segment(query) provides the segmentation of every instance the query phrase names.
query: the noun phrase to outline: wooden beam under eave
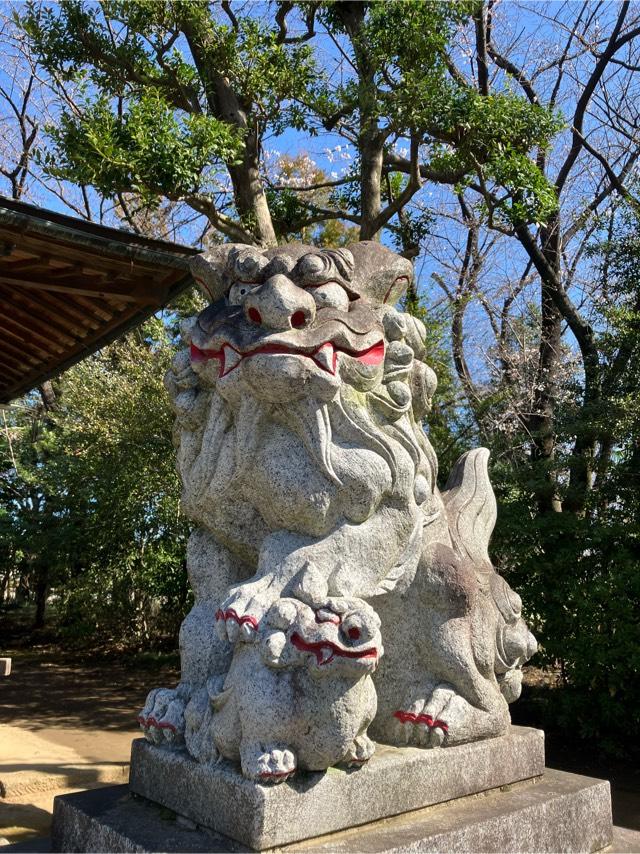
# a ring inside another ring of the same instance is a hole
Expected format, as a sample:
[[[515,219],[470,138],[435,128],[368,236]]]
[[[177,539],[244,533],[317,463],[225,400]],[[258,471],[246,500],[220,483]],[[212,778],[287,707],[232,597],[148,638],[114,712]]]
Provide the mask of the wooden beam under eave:
[[[47,318],[47,325],[65,335],[71,336],[71,340],[80,337],[84,338],[92,329],[99,329],[99,323],[92,324],[83,318],[85,322],[81,323],[64,309],[69,301],[63,303],[43,293],[39,293],[36,297],[30,298],[33,292],[22,292],[17,289],[3,288],[0,284],[0,298],[4,299],[10,305],[26,312],[33,317],[42,317],[42,307],[52,309]]]
[[[33,357],[27,359],[13,355],[3,348],[0,348],[0,365],[4,365],[6,367],[10,367],[17,371],[20,375],[24,375],[26,369],[30,372],[41,366],[43,360],[38,361],[34,361]]]
[[[55,363],[62,363],[62,370],[66,370],[74,364],[81,358],[92,354],[113,342],[118,334],[122,334],[142,322],[146,317],[138,312],[126,317],[114,317],[110,323],[106,323],[102,329],[100,336],[88,343],[81,341],[74,347],[64,352],[64,359],[49,358],[45,364],[26,373],[21,374],[18,381],[0,390],[0,397],[12,398],[16,389],[26,389],[34,387],[41,381],[46,372],[49,365],[56,366],[50,373],[60,373]]]
[[[0,324],[3,336],[11,341],[18,348],[24,349],[26,342],[24,332],[20,328],[12,327],[11,321],[3,317],[1,304],[0,307]],[[55,356],[59,356],[62,351],[60,347],[56,347],[52,346],[50,341],[44,345],[31,337],[28,342],[29,347],[36,353],[41,354],[41,359],[48,360]]]
[[[24,344],[33,342],[43,351],[49,353],[50,356],[64,353],[64,346],[50,336],[42,334],[31,325],[25,323],[8,313],[6,309],[0,305],[0,326],[7,329],[12,335]]]
[[[17,287],[29,290],[42,290],[73,295],[74,294],[105,298],[112,297],[129,302],[144,304],[156,301],[160,302],[162,298],[162,293],[154,294],[149,284],[139,285],[116,285],[109,283],[91,285],[85,280],[81,282],[66,283],[58,281],[42,279],[37,281],[32,278],[13,276],[8,275],[4,272],[0,272],[0,284],[12,287]]]
[[[99,305],[94,301],[95,296],[90,299],[74,293],[73,298],[74,304],[82,306],[94,316],[100,318],[102,321],[109,322],[114,318],[114,312],[110,303],[103,301]],[[125,303],[129,310],[135,310],[134,306]]]
[[[77,336],[74,331],[61,326],[50,318],[45,321],[34,317],[32,312],[20,305],[16,299],[9,303],[11,310],[11,316],[13,320],[21,325],[28,330],[32,329],[37,330],[43,335],[49,338],[53,338],[62,344],[69,346],[73,346],[81,336]],[[84,330],[85,336],[88,330]]]
[[[26,259],[15,261],[6,260],[6,267],[11,273],[20,272],[25,269],[29,269],[35,266],[48,264],[48,256],[36,256]]]
[[[95,331],[100,329],[100,323],[94,315],[80,309],[74,300],[61,298],[51,293],[43,293],[37,294],[37,303],[35,298],[29,302],[34,305],[37,304],[47,306],[59,314],[60,317],[68,318],[70,323],[79,323],[83,326]]]
[[[11,357],[20,361],[24,362],[25,358],[35,364],[39,364],[45,359],[36,355],[34,351],[26,352],[24,346],[21,346],[6,336],[0,340],[0,362],[3,357],[3,354],[7,354]]]
[[[0,370],[20,379],[24,375],[24,371],[19,370],[15,368],[4,362],[0,361]]]

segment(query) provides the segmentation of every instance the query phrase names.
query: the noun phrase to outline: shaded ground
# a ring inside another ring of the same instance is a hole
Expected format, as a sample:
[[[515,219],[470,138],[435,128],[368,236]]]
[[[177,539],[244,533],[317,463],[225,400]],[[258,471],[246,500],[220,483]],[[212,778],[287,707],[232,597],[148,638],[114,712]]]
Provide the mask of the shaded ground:
[[[140,667],[135,661],[129,665],[103,657],[63,652],[45,645],[29,650],[4,648],[3,652],[13,658],[12,675],[0,681],[0,786],[4,787],[6,798],[0,797],[0,836],[10,841],[48,835],[54,796],[58,794],[127,780],[131,740],[140,734],[135,718],[151,686],[176,683],[179,673],[172,667]]]
[[[5,653],[13,657],[12,674],[0,684],[0,722],[33,730],[88,727],[108,733],[130,730],[136,726],[135,717],[142,705],[150,688],[167,680],[174,683],[178,675],[177,670],[167,667],[141,669],[134,663],[128,666],[111,659],[87,659],[81,654],[65,653],[46,647],[35,651],[14,650]]]
[[[22,732],[47,741],[51,757],[71,750],[91,768],[128,761],[130,740],[138,734],[135,718],[151,686],[176,684],[178,669],[171,666],[141,667],[135,659],[130,662],[83,653],[62,652],[50,646],[37,648],[5,650],[4,654],[13,655],[13,675],[0,681],[0,725],[9,725],[13,732]],[[613,797],[614,824],[640,831],[640,769],[629,763],[605,759],[597,755],[596,746],[568,744],[551,730],[547,737],[547,764],[551,767],[611,780]],[[54,791],[28,793],[12,799],[11,806],[0,799],[0,837],[6,835],[12,839],[43,834],[48,826],[53,795],[61,791],[62,787]],[[528,688],[522,701],[513,707],[514,722],[523,725],[540,726],[535,693],[540,690],[539,672],[532,671],[528,679],[535,684]],[[23,757],[10,769],[37,770],[44,776],[55,771],[44,757],[34,755],[26,739],[24,744],[15,746],[10,753]],[[11,834],[1,830],[3,825],[12,829]]]

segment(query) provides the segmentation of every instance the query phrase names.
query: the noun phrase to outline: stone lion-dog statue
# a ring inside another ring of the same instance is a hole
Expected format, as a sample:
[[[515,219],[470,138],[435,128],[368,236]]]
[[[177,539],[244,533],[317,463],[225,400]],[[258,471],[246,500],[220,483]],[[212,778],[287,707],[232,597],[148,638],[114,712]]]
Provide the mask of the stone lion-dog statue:
[[[378,707],[368,732],[375,740],[399,746],[444,747],[504,734],[510,722],[508,703],[520,696],[521,667],[537,647],[521,616],[521,600],[492,566],[487,549],[496,518],[496,502],[488,477],[488,450],[470,450],[457,462],[442,492],[437,487],[438,460],[423,428],[438,381],[424,360],[426,331],[421,321],[395,308],[413,279],[412,263],[375,242],[360,242],[341,249],[320,249],[294,243],[265,251],[246,245],[224,244],[194,259],[191,272],[211,304],[181,328],[186,348],[176,356],[165,382],[176,414],[175,437],[184,511],[196,526],[188,543],[187,568],[196,603],[180,629],[181,680],[177,688],[152,691],[138,719],[147,737],[158,745],[184,745],[186,719],[202,721],[215,750],[215,692],[208,690],[212,714],[202,714],[202,692],[230,677],[235,694],[242,691],[239,662],[247,645],[261,644],[263,622],[279,600],[291,600],[308,566],[327,599],[360,599],[378,614],[385,653],[373,675]],[[187,744],[195,758],[212,756],[191,724]],[[271,780],[286,779],[285,768],[274,771]],[[328,750],[327,767],[336,761],[336,751]],[[271,701],[276,709],[281,698],[275,690]]]

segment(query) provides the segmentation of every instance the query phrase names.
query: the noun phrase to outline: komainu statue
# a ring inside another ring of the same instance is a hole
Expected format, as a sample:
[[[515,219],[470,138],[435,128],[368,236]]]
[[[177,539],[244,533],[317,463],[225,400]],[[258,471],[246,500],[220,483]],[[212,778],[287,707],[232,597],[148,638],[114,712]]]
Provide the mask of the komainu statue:
[[[177,688],[152,690],[138,721],[155,744],[184,746],[197,761],[240,760],[245,776],[276,782],[301,769],[321,770],[339,762],[362,763],[373,754],[373,740],[433,748],[502,735],[509,724],[508,704],[520,694],[521,666],[536,650],[535,641],[521,617],[521,601],[492,566],[487,549],[496,517],[496,504],[487,473],[488,450],[476,448],[459,459],[442,493],[437,486],[437,457],[422,427],[437,385],[434,372],[425,363],[425,328],[420,321],[394,308],[413,278],[412,264],[379,244],[365,241],[335,251],[294,244],[264,251],[246,245],[225,245],[195,259],[191,270],[211,304],[182,328],[186,349],[177,355],[165,382],[176,413],[175,435],[184,511],[194,523],[186,560],[196,603],[180,629],[182,678]]]

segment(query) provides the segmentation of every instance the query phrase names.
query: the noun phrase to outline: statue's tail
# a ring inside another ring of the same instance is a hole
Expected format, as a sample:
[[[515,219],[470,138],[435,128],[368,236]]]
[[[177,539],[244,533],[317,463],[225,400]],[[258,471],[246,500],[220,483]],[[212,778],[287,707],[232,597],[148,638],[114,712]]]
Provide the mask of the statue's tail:
[[[462,557],[470,559],[477,570],[490,570],[492,566],[487,549],[497,519],[497,504],[488,476],[489,451],[483,447],[466,453],[458,460],[451,473],[442,496],[446,510],[452,539],[456,549]],[[496,571],[490,571],[486,576],[489,591],[497,610],[495,672],[501,691],[508,703],[514,700],[520,695],[522,676],[521,666],[536,652],[537,644],[521,616],[521,599]]]
[[[485,448],[477,448],[464,454],[453,467],[442,496],[446,510],[451,534],[456,550],[463,556],[468,558],[477,566],[490,563],[488,552],[489,541],[494,528],[497,516],[496,500],[489,480],[488,469],[489,451]]]

